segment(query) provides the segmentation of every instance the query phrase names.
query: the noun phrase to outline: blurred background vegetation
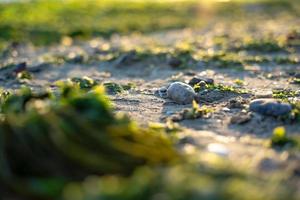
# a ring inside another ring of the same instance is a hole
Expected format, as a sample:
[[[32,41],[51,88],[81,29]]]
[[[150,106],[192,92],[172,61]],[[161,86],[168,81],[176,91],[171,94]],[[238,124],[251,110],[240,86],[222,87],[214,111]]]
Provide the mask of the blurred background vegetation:
[[[108,37],[115,33],[120,34],[125,34],[135,32],[139,32],[144,33],[177,28],[192,27],[197,28],[209,23],[214,19],[219,18],[223,20],[226,18],[244,19],[264,16],[272,17],[284,14],[300,16],[299,0],[250,0],[246,1],[236,0],[231,1],[217,0],[166,0],[162,1],[148,0],[88,0],[84,1],[78,0],[35,0],[33,1],[4,1],[7,3],[0,3],[0,48],[5,46],[13,42],[30,42],[36,45],[46,45],[59,42],[63,36],[69,36],[73,38],[87,39],[96,36]],[[259,5],[259,10],[255,8]]]

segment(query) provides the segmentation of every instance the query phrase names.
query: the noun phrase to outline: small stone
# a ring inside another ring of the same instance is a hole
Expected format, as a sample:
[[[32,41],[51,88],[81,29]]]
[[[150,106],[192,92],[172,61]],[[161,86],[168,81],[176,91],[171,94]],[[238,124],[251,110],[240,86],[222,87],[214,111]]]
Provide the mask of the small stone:
[[[247,113],[244,113],[242,112],[238,114],[233,116],[230,120],[230,123],[233,124],[242,124],[246,123],[252,119],[252,118],[251,114]]]
[[[178,113],[172,115],[168,118],[172,121],[175,122],[179,122],[183,120],[184,120],[183,115],[181,115]]]
[[[189,76],[195,76],[196,74],[196,73],[192,71],[188,71],[184,73],[184,75]]]
[[[239,98],[235,99],[231,99],[227,105],[229,108],[233,109],[237,108],[235,109],[241,109],[245,107],[244,105],[246,102],[246,100]]]
[[[28,69],[29,72],[36,73],[41,72],[41,71],[46,69],[50,67],[52,65],[49,63],[40,63],[40,64],[33,66],[29,68]]]
[[[168,87],[163,87],[159,88],[159,89],[155,91],[155,95],[156,95],[162,98],[167,98],[168,96],[167,95],[167,91]]]
[[[119,67],[120,66],[124,65],[128,65],[136,61],[137,59],[137,55],[136,51],[130,51],[122,55],[114,61],[115,65]]]
[[[19,73],[25,71],[27,68],[27,63],[26,62],[22,62],[22,63],[17,64],[14,69],[15,74],[16,73]]]
[[[266,90],[268,91],[260,91],[255,93],[255,97],[258,98],[272,98],[273,94],[274,93],[270,90]]]
[[[10,64],[0,68],[0,74],[1,78],[6,79],[13,78],[19,73],[23,72],[27,70],[27,63],[25,62],[20,62],[22,63],[14,64]]]
[[[299,72],[292,71],[290,72],[289,72],[286,74],[294,78],[300,78],[300,73]]]
[[[166,111],[166,113],[165,114],[170,116],[171,115],[175,114],[174,113],[174,111]]]
[[[182,104],[191,104],[194,99],[195,95],[196,95],[194,90],[191,86],[181,82],[174,82],[169,86],[167,90],[167,97],[173,100],[177,103]]]
[[[178,143],[179,145],[186,144],[191,144],[195,145],[196,143],[195,139],[193,137],[189,136],[184,136],[186,137],[181,138]]]
[[[176,58],[171,58],[168,63],[170,66],[175,68],[179,67],[182,63],[182,61],[180,59]]]
[[[207,84],[214,84],[214,80],[210,78],[203,78],[197,77],[193,77],[189,82],[188,84],[192,86],[192,87],[197,84],[203,81],[204,82]]]
[[[285,115],[291,112],[292,108],[292,106],[288,103],[283,103],[275,99],[255,99],[250,103],[250,107],[249,108],[251,111],[256,112],[263,115],[276,116],[280,116]]]
[[[221,109],[223,110],[222,111],[226,112],[230,112],[231,110],[229,108],[225,107]]]

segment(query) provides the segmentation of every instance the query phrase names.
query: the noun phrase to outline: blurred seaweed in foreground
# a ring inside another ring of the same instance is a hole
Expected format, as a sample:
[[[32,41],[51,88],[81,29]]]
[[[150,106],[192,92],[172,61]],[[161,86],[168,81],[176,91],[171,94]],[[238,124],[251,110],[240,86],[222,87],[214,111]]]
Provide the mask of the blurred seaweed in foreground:
[[[141,128],[124,115],[114,115],[108,101],[104,95],[103,87],[97,87],[86,93],[75,85],[64,85],[60,93],[55,96],[53,93],[45,92],[37,94],[25,87],[16,94],[4,96],[4,102],[1,106],[4,115],[0,123],[0,135],[1,139],[0,152],[1,158],[0,163],[1,167],[0,178],[9,189],[18,194],[25,195],[49,196],[48,192],[42,194],[37,190],[32,190],[32,179],[48,178],[65,182],[73,180],[80,180],[91,174],[99,175],[110,174],[129,175],[136,167],[144,165],[155,166],[173,162],[180,157],[173,147],[170,140],[163,131]],[[61,184],[54,184],[56,187]]]
[[[77,199],[88,200],[101,199],[114,200],[118,199],[131,200],[170,199],[174,200],[193,199],[237,199],[262,200],[297,199],[297,192],[292,183],[293,173],[259,175],[247,170],[241,165],[233,163],[216,155],[190,148],[189,153],[180,153],[176,149],[176,134],[167,134],[164,128],[151,127],[143,128],[138,126],[126,116],[114,113],[110,103],[105,94],[102,86],[95,86],[90,89],[80,89],[80,85],[73,83],[61,84],[59,92],[34,92],[27,88],[22,89],[15,93],[1,92],[0,151],[0,197],[12,197],[24,199],[59,199],[72,200]]]

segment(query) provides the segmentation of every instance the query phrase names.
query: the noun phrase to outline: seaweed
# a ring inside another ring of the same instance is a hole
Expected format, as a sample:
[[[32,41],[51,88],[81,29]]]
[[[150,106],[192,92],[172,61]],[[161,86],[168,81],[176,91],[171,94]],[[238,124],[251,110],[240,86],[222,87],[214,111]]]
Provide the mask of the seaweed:
[[[138,127],[125,115],[115,115],[108,100],[105,96],[103,86],[98,86],[87,92],[74,83],[61,86],[60,94],[36,93],[25,87],[17,93],[9,95],[1,106],[4,116],[0,123],[1,147],[0,145],[1,167],[0,178],[8,188],[15,193],[24,197],[49,197],[54,198],[61,194],[56,192],[41,192],[39,188],[46,184],[52,183],[58,187],[55,191],[62,191],[63,184],[56,185],[56,181],[61,180],[65,184],[75,180],[80,181],[92,174],[117,174],[130,175],[136,167],[146,165],[153,166],[167,164],[179,159],[179,155],[173,147],[172,142],[163,130],[157,130]],[[32,184],[32,180],[36,180],[38,187]],[[50,190],[50,186],[44,186]]]

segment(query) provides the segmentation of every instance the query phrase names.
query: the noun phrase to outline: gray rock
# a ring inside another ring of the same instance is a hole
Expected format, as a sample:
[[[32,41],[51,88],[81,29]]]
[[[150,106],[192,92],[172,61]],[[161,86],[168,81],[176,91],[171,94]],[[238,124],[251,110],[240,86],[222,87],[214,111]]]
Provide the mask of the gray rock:
[[[293,76],[296,78],[300,78],[300,73],[297,73]]]
[[[163,87],[159,88],[159,89],[155,91],[155,95],[156,95],[162,98],[168,98],[167,93],[167,91],[168,87]]]
[[[171,84],[170,85],[167,90],[167,97],[173,100],[177,103],[182,104],[191,104],[194,99],[195,95],[196,95],[194,90],[190,85],[180,82],[175,82]]]
[[[267,99],[259,99],[253,100],[250,104],[249,109],[254,112],[256,112],[263,115],[276,116],[280,116],[285,115],[291,112],[292,108],[290,104],[286,103],[283,103],[275,99],[269,99],[265,98]]]
[[[201,82],[205,82],[207,84],[214,84],[214,80],[210,78],[195,77],[194,77],[189,81],[189,85],[193,86]]]

